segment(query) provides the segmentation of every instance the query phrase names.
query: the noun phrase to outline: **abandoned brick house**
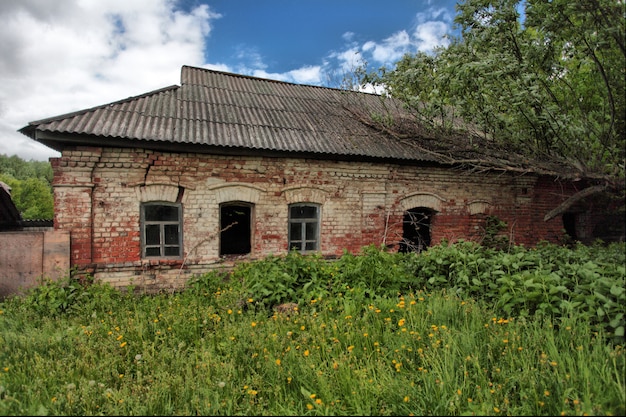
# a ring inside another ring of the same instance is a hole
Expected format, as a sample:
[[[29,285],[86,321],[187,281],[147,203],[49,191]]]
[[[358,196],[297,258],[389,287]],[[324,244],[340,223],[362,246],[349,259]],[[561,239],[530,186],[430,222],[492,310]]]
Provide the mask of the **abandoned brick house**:
[[[541,240],[560,242],[565,230],[578,239],[589,237],[594,224],[584,212],[567,212],[545,221],[543,216],[578,190],[577,182],[558,174],[559,167],[524,162],[516,156],[485,145],[449,146],[446,140],[419,133],[397,135],[392,128],[414,123],[393,100],[371,94],[268,80],[183,65],[180,84],[97,107],[30,123],[19,131],[63,155],[51,159],[54,175],[55,229],[69,230],[71,265],[119,288],[130,284],[153,289],[181,287],[192,274],[244,259],[284,254],[290,249],[336,257],[346,250],[356,254],[366,245],[387,245],[391,250],[412,251],[444,241],[479,240],[484,236],[486,217],[496,216],[507,224],[505,232],[512,243],[532,245]],[[483,161],[482,169],[469,169],[461,160],[475,159],[478,151]]]

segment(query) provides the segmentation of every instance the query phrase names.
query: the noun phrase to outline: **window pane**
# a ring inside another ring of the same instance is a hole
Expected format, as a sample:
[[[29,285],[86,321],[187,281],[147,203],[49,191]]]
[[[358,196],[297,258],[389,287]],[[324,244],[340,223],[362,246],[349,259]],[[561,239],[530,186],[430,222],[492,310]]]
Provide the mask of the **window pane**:
[[[297,219],[308,218],[317,218],[317,207],[313,206],[292,206],[290,212],[291,218]]]
[[[306,224],[306,240],[316,240],[317,238],[317,223],[309,222],[307,223]]]
[[[174,225],[164,225],[165,240],[165,244],[168,245],[178,245],[179,241],[178,225]]]
[[[302,250],[302,243],[300,242],[291,242],[290,244],[290,248],[288,249],[294,249],[299,251]]]
[[[149,247],[151,248],[146,248],[146,256],[159,256],[161,255],[159,247]]]
[[[178,206],[158,205],[144,205],[145,211],[145,221],[178,221]]]
[[[293,240],[301,240],[302,238],[302,227],[300,223],[291,223],[290,226],[290,239]]]
[[[145,228],[146,229],[145,234],[145,244],[148,245],[160,245],[160,229],[159,225],[146,225]]]
[[[305,248],[306,246],[306,250],[316,250],[317,248],[317,242],[307,242]]]
[[[179,256],[180,253],[179,248],[178,246],[167,246],[169,247],[165,247],[164,252],[165,250],[165,256]]]

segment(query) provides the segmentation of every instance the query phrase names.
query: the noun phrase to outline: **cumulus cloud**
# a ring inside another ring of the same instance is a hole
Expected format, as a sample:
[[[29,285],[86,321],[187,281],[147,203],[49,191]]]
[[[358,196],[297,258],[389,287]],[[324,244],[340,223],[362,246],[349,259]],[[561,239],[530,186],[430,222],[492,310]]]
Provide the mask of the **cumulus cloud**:
[[[203,66],[204,62],[204,41],[210,32],[212,21],[221,17],[204,4],[188,12],[175,9],[172,0],[54,0],[22,0],[18,2],[0,2],[0,71],[2,79],[0,83],[0,154],[16,154],[25,159],[43,160],[59,154],[16,132],[30,121],[103,104],[179,82],[181,65]],[[174,80],[165,85],[164,80]]]

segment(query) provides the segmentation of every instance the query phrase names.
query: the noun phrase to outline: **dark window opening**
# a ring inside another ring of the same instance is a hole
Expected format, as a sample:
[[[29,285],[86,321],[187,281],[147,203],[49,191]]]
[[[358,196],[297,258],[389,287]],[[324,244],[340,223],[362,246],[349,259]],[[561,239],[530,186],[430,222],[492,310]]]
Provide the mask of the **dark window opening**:
[[[577,213],[567,212],[562,215],[562,219],[564,228],[567,235],[573,240],[578,240],[578,237],[576,231]]]
[[[319,206],[315,205],[297,204],[292,204],[289,209],[288,250],[296,250],[301,252],[314,251],[319,249]]]
[[[399,253],[417,252],[418,253],[424,250],[431,245],[431,219],[434,214],[434,210],[426,208],[414,208],[405,212],[403,219],[403,234],[402,239],[399,245]]]
[[[160,203],[144,203],[141,207],[141,221],[142,257],[147,258],[180,258],[182,255],[182,210],[180,204]]]
[[[220,208],[220,256],[249,254],[251,251],[251,206],[246,204],[223,204]]]

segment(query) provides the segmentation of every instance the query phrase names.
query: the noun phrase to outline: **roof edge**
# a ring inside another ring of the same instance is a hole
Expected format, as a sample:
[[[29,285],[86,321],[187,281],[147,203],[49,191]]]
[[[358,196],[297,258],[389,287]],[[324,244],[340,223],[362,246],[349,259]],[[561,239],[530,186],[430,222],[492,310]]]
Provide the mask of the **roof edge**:
[[[162,88],[138,95],[100,105],[89,108],[63,114],[30,122],[28,125],[18,130],[20,132],[29,136],[25,131],[28,131],[28,127],[59,120],[91,112],[111,105],[115,105],[162,93],[180,88],[180,85],[170,85]]]

